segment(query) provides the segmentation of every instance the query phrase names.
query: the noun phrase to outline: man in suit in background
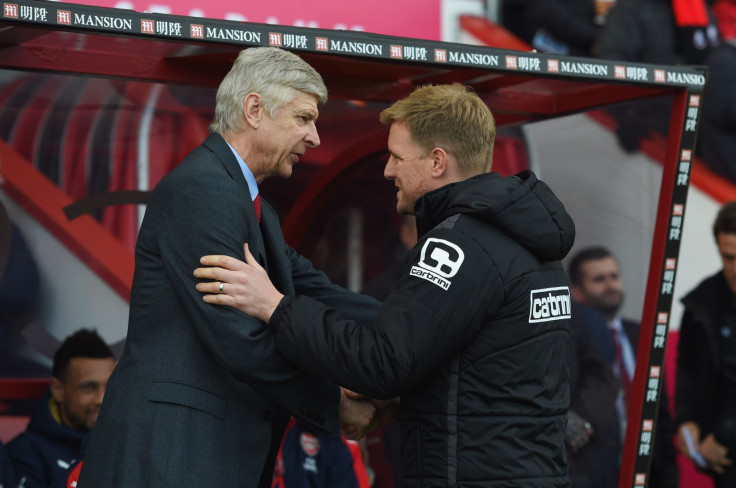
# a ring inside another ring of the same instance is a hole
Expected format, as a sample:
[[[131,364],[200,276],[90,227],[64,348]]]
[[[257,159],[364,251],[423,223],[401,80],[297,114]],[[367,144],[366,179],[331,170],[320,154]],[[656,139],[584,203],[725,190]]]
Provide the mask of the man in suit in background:
[[[15,477],[12,465],[9,458],[4,444],[0,441],[0,488],[8,488],[15,485]]]
[[[590,307],[572,302],[570,370],[570,406],[567,416],[566,444],[571,485],[576,488],[614,488],[618,487],[619,455],[620,451],[618,431],[619,427],[616,412],[616,402],[620,389],[620,383],[614,375],[611,366],[600,351],[598,343],[603,333],[610,340],[610,334],[603,316]]]
[[[201,257],[216,248],[221,255],[242,256],[244,241],[283,292],[308,295],[361,322],[373,321],[378,303],[331,284],[327,277],[285,243],[275,211],[258,195],[258,185],[270,176],[288,177],[305,151],[321,144],[315,124],[319,103],[326,101],[327,91],[320,75],[297,55],[275,48],[253,48],[242,51],[218,89],[211,135],[154,188],[138,238],[126,349],[110,381],[99,419],[89,443],[78,484],[79,488],[154,487],[270,487],[276,454],[290,416],[295,416],[320,431],[331,432],[337,428],[339,406],[340,422],[354,425],[361,434],[376,417],[371,403],[348,400],[337,387],[300,368],[276,350],[272,333],[264,323],[228,307],[212,307],[201,300],[192,271]]]
[[[622,451],[626,427],[630,389],[633,379],[640,324],[623,318],[619,314],[624,298],[624,291],[619,262],[609,250],[603,247],[589,247],[580,251],[570,260],[569,269],[572,296],[574,300],[597,311],[604,317],[611,336],[602,338],[611,341],[607,344],[603,343],[599,334],[594,338],[603,356],[608,360],[621,384],[621,391],[616,402],[616,410],[620,426],[618,434],[619,454]],[[663,386],[659,407],[659,412],[651,468],[650,487],[665,488],[678,488],[678,474],[673,440],[674,432],[674,424],[669,411],[666,391]],[[591,328],[591,332],[595,334],[595,329]]]

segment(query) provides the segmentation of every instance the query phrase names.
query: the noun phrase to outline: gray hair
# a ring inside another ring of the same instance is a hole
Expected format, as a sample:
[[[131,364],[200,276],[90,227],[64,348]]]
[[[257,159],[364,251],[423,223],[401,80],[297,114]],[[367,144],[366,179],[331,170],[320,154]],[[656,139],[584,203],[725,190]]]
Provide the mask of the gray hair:
[[[210,132],[223,135],[239,130],[243,112],[243,99],[250,93],[254,92],[259,94],[263,100],[264,108],[270,117],[274,118],[278,110],[293,100],[299,92],[316,96],[321,103],[327,102],[327,89],[319,73],[296,54],[275,47],[259,47],[242,50],[230,70],[221,83],[217,92],[214,118],[209,127]]]

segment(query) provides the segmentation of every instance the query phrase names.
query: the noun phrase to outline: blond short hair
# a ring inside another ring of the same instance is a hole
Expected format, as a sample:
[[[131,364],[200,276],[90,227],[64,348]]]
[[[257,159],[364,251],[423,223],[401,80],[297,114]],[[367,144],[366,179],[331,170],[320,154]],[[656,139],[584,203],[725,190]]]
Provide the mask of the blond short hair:
[[[467,177],[491,171],[493,148],[496,132],[495,120],[490,110],[477,94],[459,84],[431,85],[417,88],[410,96],[396,102],[380,114],[381,123],[389,125],[395,122],[404,123],[412,137],[428,154],[434,147],[440,147],[452,155],[457,164],[460,173]]]

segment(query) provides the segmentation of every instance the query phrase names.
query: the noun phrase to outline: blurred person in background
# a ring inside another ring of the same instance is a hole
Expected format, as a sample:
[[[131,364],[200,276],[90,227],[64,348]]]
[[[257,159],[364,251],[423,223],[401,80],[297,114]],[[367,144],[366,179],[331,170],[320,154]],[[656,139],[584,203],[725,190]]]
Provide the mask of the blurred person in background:
[[[619,462],[623,447],[628,419],[628,409],[634,373],[640,326],[638,322],[622,318],[620,312],[625,295],[619,261],[609,250],[601,246],[595,246],[582,249],[571,258],[569,266],[571,289],[575,301],[594,309],[604,318],[610,334],[607,338],[610,345],[601,348],[602,353],[607,356],[614,373],[620,382],[621,388],[615,404],[618,423],[618,444]],[[649,486],[660,488],[677,488],[679,477],[673,440],[675,432],[672,416],[669,411],[666,389],[663,385],[659,406],[650,473]]]
[[[115,359],[111,350],[94,330],[81,329],[65,339],[55,354],[50,387],[43,396],[26,430],[11,441],[7,447],[19,486],[26,488],[47,488],[58,479],[63,477],[70,466],[82,458],[85,439],[96,423],[106,389],[107,382],[115,366]]]
[[[599,349],[600,335],[609,333],[603,316],[592,308],[573,302],[571,330],[570,379],[570,394],[571,398],[566,435],[566,442],[571,485],[575,488],[616,488],[618,479],[620,446],[618,440],[618,424],[616,412],[616,402],[620,389],[620,383],[614,375],[610,364]]]
[[[736,0],[722,0],[713,7],[723,41],[720,45],[713,49],[705,62],[709,70],[702,103],[702,112],[700,128],[698,133],[697,152],[701,155],[706,166],[717,174],[736,184]]]
[[[736,484],[736,467],[733,462],[736,445],[736,202],[728,202],[721,208],[714,222],[713,232],[723,266],[717,273],[704,280],[681,300],[685,308],[682,318],[678,350],[675,405],[679,450],[699,468],[707,472],[714,480],[716,488],[733,488]]]
[[[531,43],[535,48],[542,52],[575,56],[584,56],[588,57],[592,55],[592,48],[599,34],[600,29],[605,22],[607,12],[614,1],[596,0],[527,0],[527,11],[534,34]]]
[[[10,220],[0,200],[0,377],[48,377],[50,373],[49,368],[34,360],[23,355],[23,350],[27,345],[22,333],[35,317],[41,286],[41,281],[37,263],[19,226]],[[4,411],[0,404],[0,412]]]
[[[598,58],[614,61],[626,61],[667,65],[690,64],[703,64],[712,49],[720,43],[720,38],[710,6],[714,0],[617,0],[607,16],[605,25],[601,30],[593,48],[593,54]],[[672,102],[671,97],[655,97],[647,99],[617,104],[606,111],[617,120],[616,136],[623,150],[630,153],[638,151],[641,139],[646,138],[651,131],[665,136],[668,132]]]
[[[14,488],[16,485],[16,481],[12,465],[8,455],[7,450],[4,444],[0,441],[0,488]]]
[[[362,451],[357,441],[345,439],[337,428],[331,433],[322,433],[306,423],[292,417],[285,433],[277,458],[272,488],[370,488],[371,486]]]

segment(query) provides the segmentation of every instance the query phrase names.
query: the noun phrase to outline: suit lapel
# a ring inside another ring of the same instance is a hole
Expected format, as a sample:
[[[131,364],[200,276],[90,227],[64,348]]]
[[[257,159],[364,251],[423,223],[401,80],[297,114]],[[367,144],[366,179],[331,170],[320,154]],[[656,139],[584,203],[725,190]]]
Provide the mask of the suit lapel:
[[[205,141],[201,144],[214,153],[221,162],[230,176],[237,183],[239,190],[243,194],[244,198],[250,198],[250,192],[248,186],[239,164],[227,142],[218,134],[210,134]],[[253,205],[246,205],[247,216],[237,216],[234,218],[246,218],[248,223],[248,243],[250,252],[263,267],[268,271],[268,262],[266,254],[266,248],[258,222]]]
[[[640,327],[637,323],[622,319],[622,325],[626,334],[633,352],[635,356],[637,352]]]
[[[262,208],[260,228],[263,239],[264,249],[268,266],[264,266],[267,270],[270,278],[276,288],[282,293],[289,295],[294,295],[294,289],[291,270],[291,263],[288,261],[285,246],[286,246],[277,215],[273,209],[262,196],[261,201]]]

